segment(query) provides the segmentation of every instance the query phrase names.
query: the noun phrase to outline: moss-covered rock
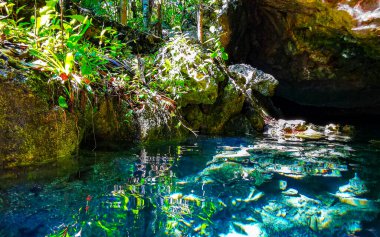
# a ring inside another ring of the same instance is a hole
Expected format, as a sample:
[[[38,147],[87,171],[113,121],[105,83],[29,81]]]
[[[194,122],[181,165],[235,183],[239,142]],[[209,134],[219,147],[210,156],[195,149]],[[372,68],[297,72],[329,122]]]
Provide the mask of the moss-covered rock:
[[[167,111],[160,109],[153,110],[152,108],[145,108],[141,110],[135,112],[135,119],[137,124],[138,130],[138,139],[142,141],[155,141],[165,139],[180,139],[184,138],[189,134],[189,130],[182,126],[180,122],[176,117],[172,117]]]
[[[133,141],[136,137],[137,132],[137,128],[133,122],[132,115],[128,105],[126,105],[124,101],[118,101],[117,99],[109,98],[101,98],[97,105],[95,105],[95,108],[87,108],[86,113],[86,118],[87,124],[86,129],[87,137],[90,143],[91,143],[94,138],[98,142],[108,142],[123,141],[128,142]]]
[[[96,143],[108,146],[115,143],[124,144],[132,142],[142,142],[159,140],[164,139],[179,139],[185,137],[189,132],[181,126],[178,125],[179,120],[163,107],[160,107],[159,104],[146,104],[140,108],[131,109],[129,105],[124,101],[110,98],[104,98],[98,103],[97,110],[92,112],[92,109],[87,109],[86,116],[87,125],[86,128],[86,135],[88,143],[94,143],[95,138]]]
[[[185,106],[189,104],[214,104],[218,96],[218,83],[225,80],[226,78],[225,74],[220,70],[209,55],[199,44],[195,43],[193,39],[182,36],[176,36],[160,50],[159,54],[157,57],[157,63],[159,67],[158,80],[165,90],[173,96],[181,106]]]
[[[2,166],[6,168],[18,166],[25,166],[46,163],[53,160],[61,159],[70,155],[78,147],[80,135],[77,127],[75,123],[76,119],[70,114],[59,108],[50,109],[48,103],[35,94],[25,84],[12,82],[8,82],[0,80],[0,137],[0,154]]]
[[[219,134],[224,132],[224,126],[230,119],[238,114],[242,112],[243,104],[245,99],[245,95],[235,85],[230,79],[229,82],[223,89],[220,96],[215,104],[211,105],[191,105],[183,108],[183,112],[187,121],[191,124],[192,129],[199,132],[209,134]]]

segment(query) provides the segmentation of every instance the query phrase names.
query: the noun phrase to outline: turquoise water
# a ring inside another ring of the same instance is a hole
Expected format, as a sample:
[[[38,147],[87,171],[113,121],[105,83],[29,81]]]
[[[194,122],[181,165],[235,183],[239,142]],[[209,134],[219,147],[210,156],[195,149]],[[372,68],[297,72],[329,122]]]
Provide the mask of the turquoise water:
[[[78,158],[34,169],[2,172],[0,188],[0,236],[230,236],[380,236],[379,202],[380,194],[380,150],[366,140],[359,140],[352,142],[321,141],[315,142],[278,142],[266,138],[236,137],[197,137],[183,142],[159,143],[123,149],[117,152],[81,151]],[[348,191],[343,189],[348,183],[356,187]],[[340,187],[345,194],[338,193]]]

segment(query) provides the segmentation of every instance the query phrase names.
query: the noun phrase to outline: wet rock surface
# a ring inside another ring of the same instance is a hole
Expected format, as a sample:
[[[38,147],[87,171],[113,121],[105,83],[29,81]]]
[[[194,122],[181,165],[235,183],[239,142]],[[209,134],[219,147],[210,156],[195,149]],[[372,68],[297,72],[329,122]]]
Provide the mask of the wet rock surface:
[[[380,50],[379,38],[379,11],[380,7],[378,1],[300,1],[283,0],[279,1],[268,0],[262,1],[237,0],[231,1],[226,5],[224,14],[219,18],[224,30],[222,42],[227,46],[232,63],[246,63],[257,67],[274,76],[280,81],[277,95],[300,104],[324,107],[359,109],[377,115],[380,102],[377,96],[380,92],[378,75],[380,66],[379,54]]]
[[[350,125],[346,125],[342,126],[338,124],[330,124],[323,126],[318,126],[307,122],[303,120],[290,120],[278,119],[280,120],[269,119],[267,121],[265,134],[266,134],[273,139],[280,141],[284,140],[291,141],[319,140],[342,141],[350,141],[354,135],[355,128]]]

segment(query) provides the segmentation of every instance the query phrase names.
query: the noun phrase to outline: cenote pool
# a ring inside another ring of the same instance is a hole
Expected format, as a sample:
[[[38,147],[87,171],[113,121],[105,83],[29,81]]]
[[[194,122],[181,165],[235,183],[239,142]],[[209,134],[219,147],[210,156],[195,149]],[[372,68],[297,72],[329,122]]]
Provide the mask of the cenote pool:
[[[158,143],[135,147],[116,152],[104,152],[80,151],[77,159],[57,163],[46,168],[1,173],[0,206],[0,236],[230,236],[380,236],[379,206],[380,194],[380,149],[366,139],[343,142],[325,140],[302,142],[277,141],[264,137],[198,137],[182,142]]]

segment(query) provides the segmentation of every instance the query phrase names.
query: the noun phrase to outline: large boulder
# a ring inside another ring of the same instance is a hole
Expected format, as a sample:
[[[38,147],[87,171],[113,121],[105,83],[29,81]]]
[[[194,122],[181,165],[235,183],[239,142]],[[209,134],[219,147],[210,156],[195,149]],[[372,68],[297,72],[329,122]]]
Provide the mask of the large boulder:
[[[268,97],[273,95],[278,83],[274,77],[248,65],[233,65],[227,68],[224,64],[211,56],[210,52],[205,51],[197,41],[188,36],[176,36],[160,50],[156,59],[156,63],[159,69],[156,77],[158,85],[174,98],[183,117],[191,129],[202,134],[219,134],[234,131],[240,131],[239,126],[256,130],[262,130],[264,126],[264,115],[259,97]],[[233,121],[245,121],[244,124],[235,125]]]
[[[163,85],[164,89],[174,97],[181,106],[185,106],[189,104],[214,104],[218,96],[218,83],[226,79],[225,75],[217,66],[206,51],[190,37],[176,36],[169,41],[164,47],[160,49],[159,53],[156,59],[157,64],[159,69],[157,78],[160,84]]]
[[[21,83],[8,82],[0,80],[0,161],[3,168],[9,168],[19,166],[37,165],[46,163],[69,157],[78,147],[81,135],[75,123],[75,118],[71,115],[58,107],[51,109],[46,101],[37,94],[30,90],[30,88]]]
[[[85,112],[86,125],[84,127],[86,131],[86,139],[83,141],[88,145],[95,145],[106,148],[112,148],[116,145],[138,142],[145,142],[166,139],[181,139],[188,135],[188,130],[179,125],[179,119],[171,114],[163,105],[158,102],[154,103],[149,101],[144,102],[141,107],[131,108],[129,104],[125,101],[120,101],[114,98],[103,98],[98,103],[96,112],[92,112],[88,108]]]
[[[232,63],[246,63],[263,70],[275,76],[280,82],[277,95],[304,105],[323,106],[352,109],[360,109],[375,113],[380,113],[374,108],[380,108],[380,80],[378,76],[380,72],[380,27],[379,2],[374,0],[335,1],[275,0],[235,0],[228,2],[220,19],[224,33],[221,40],[227,49]]]
[[[242,89],[246,91],[249,90],[254,90],[265,96],[273,96],[277,87],[279,83],[273,76],[246,64],[236,64],[228,67],[229,72],[238,83]]]
[[[228,121],[235,116],[241,113],[243,106],[245,98],[244,94],[229,80],[229,82],[223,89],[220,94],[217,101],[212,105],[199,105],[195,104],[182,108],[186,119],[190,124],[193,129],[202,133],[211,134],[219,134],[225,131],[225,126]]]

